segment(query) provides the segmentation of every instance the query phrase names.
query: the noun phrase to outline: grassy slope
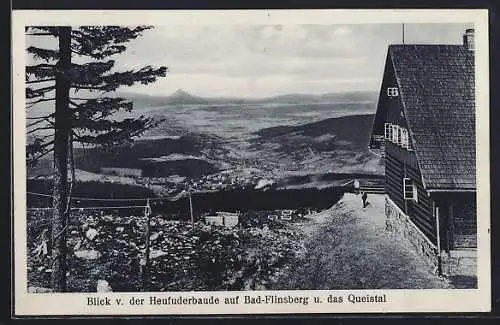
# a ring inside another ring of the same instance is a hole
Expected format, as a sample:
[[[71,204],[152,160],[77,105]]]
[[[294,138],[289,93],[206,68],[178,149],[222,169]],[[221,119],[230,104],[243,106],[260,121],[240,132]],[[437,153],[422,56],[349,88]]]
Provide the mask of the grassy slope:
[[[421,256],[417,255],[413,246],[406,241],[391,236],[385,229],[384,199],[382,195],[369,195],[368,200],[370,204],[366,209],[361,208],[361,198],[353,194],[346,194],[330,211],[311,217],[311,223],[301,228],[309,235],[304,237],[306,250],[302,258],[296,261],[296,266],[291,268],[289,274],[285,274],[281,280],[273,289],[414,289],[447,288],[453,287],[447,281],[431,273],[431,266]]]
[[[261,130],[257,132],[258,138],[253,140],[253,149],[268,152],[267,159],[287,159],[292,160],[299,170],[309,171],[346,173],[362,173],[383,175],[383,161],[376,157],[368,151],[367,145],[371,130],[373,115],[354,115],[327,119],[321,121],[300,125],[274,127]]]

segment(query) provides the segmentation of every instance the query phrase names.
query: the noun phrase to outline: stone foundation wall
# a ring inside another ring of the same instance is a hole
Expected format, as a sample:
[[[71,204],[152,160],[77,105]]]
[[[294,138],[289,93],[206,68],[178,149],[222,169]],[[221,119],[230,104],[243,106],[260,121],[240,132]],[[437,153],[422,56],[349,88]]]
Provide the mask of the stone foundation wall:
[[[438,251],[436,247],[415,225],[406,214],[405,214],[386,196],[385,213],[386,211],[386,228],[391,234],[403,237],[411,243],[416,250],[416,252],[427,260],[434,273],[437,273],[438,269]]]
[[[437,274],[439,260],[437,247],[419,230],[406,214],[402,211],[387,196],[385,208],[386,216],[386,228],[390,233],[404,238],[410,242],[415,248],[417,253],[423,257],[428,261],[433,272]],[[463,275],[470,276],[477,276],[477,254],[476,250],[453,250],[448,253],[441,251],[441,263],[442,275],[447,276]]]

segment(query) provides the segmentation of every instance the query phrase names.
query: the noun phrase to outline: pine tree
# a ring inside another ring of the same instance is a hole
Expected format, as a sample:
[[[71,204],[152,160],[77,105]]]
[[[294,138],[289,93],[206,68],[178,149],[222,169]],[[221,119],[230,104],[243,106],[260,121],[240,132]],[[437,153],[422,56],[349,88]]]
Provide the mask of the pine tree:
[[[111,57],[126,51],[126,43],[138,37],[152,27],[142,26],[133,28],[112,26],[84,26],[76,28],[65,26],[37,26],[26,28],[26,36],[54,38],[58,45],[58,49],[29,46],[26,50],[37,63],[26,67],[26,110],[34,110],[43,103],[50,103],[54,110],[48,115],[28,117],[27,126],[27,133],[31,138],[26,147],[28,165],[35,165],[42,157],[53,153],[54,161],[53,177],[54,181],[52,227],[52,271],[51,286],[57,292],[66,292],[66,256],[67,252],[66,233],[70,208],[71,189],[74,181],[73,142],[88,146],[111,146],[131,141],[148,129],[154,127],[160,122],[145,116],[121,119],[113,119],[114,115],[119,111],[132,112],[133,103],[123,98],[111,96],[119,87],[153,83],[160,77],[166,76],[167,68],[146,66],[138,70],[114,71],[115,62]],[[68,164],[72,170],[72,178],[69,182]]]

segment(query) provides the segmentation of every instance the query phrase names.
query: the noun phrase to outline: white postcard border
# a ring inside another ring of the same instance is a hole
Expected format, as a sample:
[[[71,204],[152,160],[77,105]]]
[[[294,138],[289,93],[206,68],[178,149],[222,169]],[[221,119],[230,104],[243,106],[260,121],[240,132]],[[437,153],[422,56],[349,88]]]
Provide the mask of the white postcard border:
[[[81,11],[69,10],[31,10],[13,11],[12,20],[13,130],[14,216],[13,252],[15,272],[12,276],[14,283],[15,315],[124,315],[228,314],[335,313],[410,312],[489,312],[491,307],[490,223],[489,144],[489,74],[488,43],[488,10],[469,9],[407,10],[384,9],[380,10],[256,10],[200,11],[123,10],[118,11],[96,10]],[[428,290],[326,290],[279,291],[152,293],[95,293],[27,294],[26,219],[25,117],[25,63],[24,26],[35,25],[125,25],[131,25],[216,25],[269,24],[352,24],[375,23],[474,23],[476,31],[476,93],[477,117],[476,121],[477,165],[478,261],[478,289]],[[218,297],[223,303],[206,305],[131,305],[126,303],[132,298],[144,298],[146,302],[153,297]],[[240,302],[245,296],[275,295],[309,297],[309,304],[248,304],[226,305],[223,298],[239,296]],[[350,294],[361,296],[386,295],[387,303],[351,303],[347,300]],[[121,298],[125,305],[97,306],[86,305],[89,297],[108,297],[112,300]],[[345,297],[346,302],[339,304],[325,302],[330,294]],[[313,303],[313,297],[319,297],[323,303]]]

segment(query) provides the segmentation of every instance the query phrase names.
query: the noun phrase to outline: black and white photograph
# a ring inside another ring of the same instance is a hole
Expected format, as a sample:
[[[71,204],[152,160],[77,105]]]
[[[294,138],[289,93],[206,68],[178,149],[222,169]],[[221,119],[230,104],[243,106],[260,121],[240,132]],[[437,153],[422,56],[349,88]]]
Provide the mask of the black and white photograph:
[[[477,53],[480,46],[477,18],[426,22],[402,17],[399,21],[329,20],[258,20],[253,23],[176,22],[163,24],[114,19],[95,24],[95,19],[50,24],[24,19],[21,60],[23,67],[19,93],[25,89],[24,101],[14,108],[23,119],[16,135],[23,138],[22,156],[15,166],[24,179],[14,179],[22,188],[15,216],[15,234],[24,230],[19,278],[25,295],[64,298],[66,293],[83,294],[81,307],[109,305],[108,297],[125,293],[140,293],[143,299],[127,297],[125,304],[168,308],[220,304],[226,312],[242,307],[298,312],[326,303],[325,312],[333,312],[337,305],[390,310],[390,292],[430,293],[481,292],[480,269],[488,270],[489,264],[481,264],[482,247],[489,244],[489,214],[481,214],[478,190],[490,184],[478,176],[479,144],[489,140],[479,137],[479,110],[489,109],[478,105]]]

